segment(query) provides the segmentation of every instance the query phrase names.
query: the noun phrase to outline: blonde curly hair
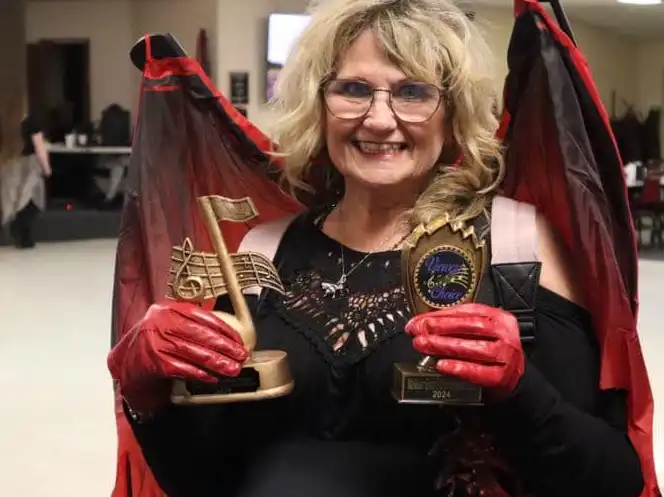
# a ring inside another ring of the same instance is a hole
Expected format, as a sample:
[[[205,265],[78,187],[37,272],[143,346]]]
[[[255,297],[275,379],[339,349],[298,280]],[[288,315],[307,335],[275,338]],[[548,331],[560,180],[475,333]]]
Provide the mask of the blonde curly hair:
[[[419,197],[412,211],[411,224],[426,223],[446,211],[458,220],[467,220],[481,213],[502,179],[504,167],[501,145],[495,135],[498,125],[495,110],[496,96],[492,54],[477,26],[458,8],[446,0],[316,0],[310,8],[311,21],[295,45],[279,77],[272,105],[275,117],[272,135],[279,147],[278,155],[283,159],[285,180],[296,197],[305,192],[319,194],[312,169],[326,167],[316,160],[325,149],[324,124],[325,110],[321,95],[321,83],[333,73],[341,57],[362,32],[371,30],[393,62],[409,77],[440,86],[445,90],[447,130],[451,135],[452,146],[446,146],[429,184]],[[452,164],[457,157],[463,157],[459,166]]]

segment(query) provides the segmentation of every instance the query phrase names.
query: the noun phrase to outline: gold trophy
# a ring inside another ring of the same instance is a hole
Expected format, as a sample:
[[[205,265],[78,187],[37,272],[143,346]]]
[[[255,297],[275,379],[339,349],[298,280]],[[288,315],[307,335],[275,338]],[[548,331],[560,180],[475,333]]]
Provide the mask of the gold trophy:
[[[418,226],[405,241],[402,253],[402,270],[407,300],[414,315],[448,307],[475,300],[487,258],[485,243],[476,233],[474,227],[461,222],[453,221],[446,215],[427,224]],[[396,363],[392,393],[399,403],[410,404],[477,405],[483,404],[482,388],[441,374],[435,369],[436,357],[425,357],[417,364]]]
[[[173,403],[181,405],[220,404],[261,400],[285,396],[293,390],[294,384],[285,352],[274,350],[255,350],[256,336],[254,325],[243,291],[253,287],[269,288],[284,293],[284,288],[272,261],[261,254],[253,252],[230,254],[226,245],[219,225],[219,221],[246,222],[259,215],[250,198],[230,199],[218,196],[206,196],[197,199],[200,208],[215,251],[211,253],[196,251],[190,239],[186,238],[181,246],[172,247],[169,288],[167,297],[181,301],[199,302],[225,295],[229,296],[235,315],[217,311],[213,313],[238,331],[250,355],[238,377],[221,379],[214,385],[196,384],[179,380],[174,381],[171,397]]]

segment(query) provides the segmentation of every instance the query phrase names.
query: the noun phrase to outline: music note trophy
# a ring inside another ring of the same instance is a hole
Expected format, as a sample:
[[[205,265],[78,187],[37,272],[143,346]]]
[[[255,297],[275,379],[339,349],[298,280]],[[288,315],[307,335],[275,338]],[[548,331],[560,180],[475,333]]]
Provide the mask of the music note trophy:
[[[419,225],[405,241],[402,253],[402,271],[406,295],[411,311],[415,315],[475,300],[487,258],[484,239],[477,236],[474,227],[463,222],[453,221],[447,214],[426,225]],[[483,405],[482,392],[480,387],[441,374],[434,368],[438,358],[426,356],[417,364],[397,363],[395,367],[392,390],[393,395],[399,403],[410,404],[476,405]]]
[[[284,288],[273,263],[262,254],[251,252],[230,254],[219,225],[219,221],[246,222],[258,216],[258,212],[250,198],[230,199],[219,196],[207,196],[197,198],[215,253],[196,251],[191,240],[187,237],[181,245],[172,248],[168,298],[199,303],[207,299],[214,299],[227,294],[235,314],[213,311],[217,316],[238,331],[250,355],[238,377],[220,378],[218,383],[211,385],[175,380],[170,400],[176,404],[220,404],[261,400],[285,396],[293,390],[294,384],[285,352],[276,350],[254,350],[256,343],[256,334],[253,321],[243,291],[269,288],[284,294]]]

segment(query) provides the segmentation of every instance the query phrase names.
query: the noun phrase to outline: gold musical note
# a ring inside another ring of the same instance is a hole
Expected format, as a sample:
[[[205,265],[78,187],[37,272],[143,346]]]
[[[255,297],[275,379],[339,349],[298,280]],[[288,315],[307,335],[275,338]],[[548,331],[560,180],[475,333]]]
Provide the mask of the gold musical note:
[[[234,391],[232,381],[215,393],[204,394],[191,392],[187,383],[181,380],[174,381],[171,399],[175,404],[194,404],[228,403],[261,400],[279,397],[289,394],[293,389],[294,384],[288,363],[286,352],[278,350],[255,350],[257,339],[253,321],[243,290],[252,287],[268,287],[284,292],[283,286],[272,261],[258,253],[229,253],[219,222],[247,222],[259,214],[250,198],[230,199],[218,196],[196,198],[214,251],[210,253],[195,250],[190,239],[184,239],[182,246],[172,247],[169,289],[167,297],[183,300],[215,298],[223,294],[228,295],[234,314],[214,311],[216,316],[236,330],[250,356],[242,365],[243,370],[252,370],[257,379],[256,389],[251,391]]]
[[[238,199],[230,199],[218,196],[200,197],[198,201],[205,216],[208,229],[217,252],[210,253],[196,250],[191,239],[185,238],[181,246],[172,247],[168,298],[197,302],[233,293],[237,289],[243,292],[249,289],[268,288],[284,294],[285,290],[274,264],[262,254],[253,252],[229,254],[217,223],[221,221],[246,222],[256,217],[258,213],[250,197]],[[242,299],[239,299],[240,314],[247,318],[243,310]],[[230,283],[226,275],[230,275]],[[227,262],[232,263],[226,268]]]
[[[168,297],[174,299],[198,302],[228,294],[228,289],[215,253],[195,251],[190,239],[186,239],[181,246],[172,247]],[[237,276],[238,282],[243,292],[256,287],[267,288],[284,294],[285,290],[273,263],[260,253],[249,252],[231,254],[234,270]]]
[[[217,221],[246,222],[257,217],[258,212],[251,198],[247,197],[236,199],[231,199],[219,196],[209,196],[201,201],[206,203],[214,214]]]
[[[179,263],[179,267],[174,276],[172,284],[172,289],[178,299],[186,301],[196,301],[200,300],[204,297],[205,287],[203,279],[198,275],[192,274],[190,263],[193,257],[197,255],[194,250],[192,241],[187,237],[184,241],[181,248],[182,259]]]

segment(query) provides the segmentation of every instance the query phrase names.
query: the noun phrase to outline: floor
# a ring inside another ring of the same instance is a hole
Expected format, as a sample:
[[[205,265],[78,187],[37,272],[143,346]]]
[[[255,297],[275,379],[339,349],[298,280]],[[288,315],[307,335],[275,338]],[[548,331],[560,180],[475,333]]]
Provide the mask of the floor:
[[[111,387],[104,361],[109,347],[111,294],[115,242],[101,241],[43,244],[31,251],[16,251],[7,247],[0,248],[0,307],[0,441],[2,448],[0,459],[0,487],[6,497],[104,497],[109,495],[114,479],[116,446]],[[660,308],[663,299],[657,296],[657,283],[664,281],[664,261],[656,256],[641,261],[641,334],[656,398],[664,398],[664,362],[660,358],[664,347]],[[664,475],[664,435],[657,440],[656,450],[660,457],[660,475]]]

